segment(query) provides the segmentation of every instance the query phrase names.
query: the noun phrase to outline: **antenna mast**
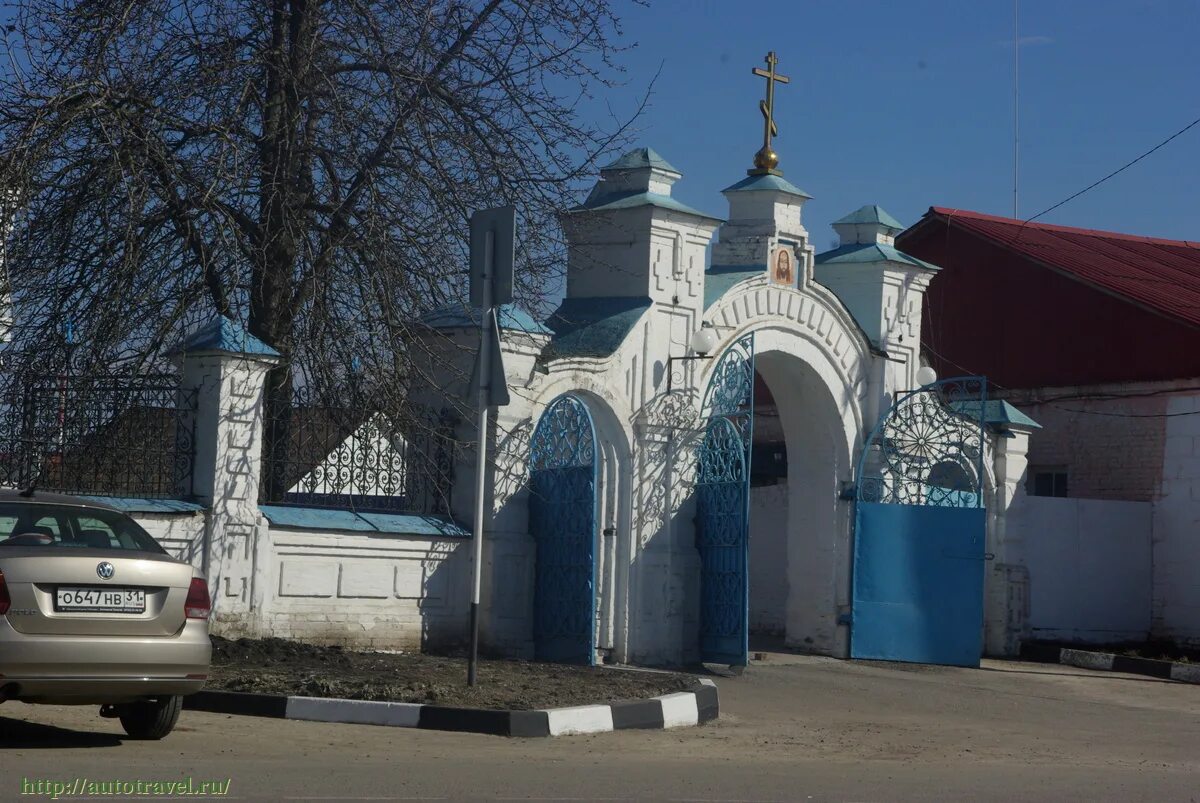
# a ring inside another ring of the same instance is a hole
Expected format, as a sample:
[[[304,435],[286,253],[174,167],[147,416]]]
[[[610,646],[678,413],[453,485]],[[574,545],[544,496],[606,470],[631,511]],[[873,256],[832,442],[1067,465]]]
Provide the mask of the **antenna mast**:
[[[1013,0],[1013,18],[1014,22],[1013,35],[1013,218],[1019,218],[1018,190],[1019,186],[1019,49],[1020,45],[1019,32],[1019,0]]]

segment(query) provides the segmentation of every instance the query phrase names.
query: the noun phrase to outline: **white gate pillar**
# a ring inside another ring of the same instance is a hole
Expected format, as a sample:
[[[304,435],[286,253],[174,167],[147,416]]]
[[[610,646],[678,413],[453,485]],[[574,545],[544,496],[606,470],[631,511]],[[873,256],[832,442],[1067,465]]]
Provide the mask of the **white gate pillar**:
[[[264,388],[268,371],[280,363],[280,354],[223,316],[191,334],[175,352],[182,368],[181,392],[195,394],[195,405],[180,424],[191,427],[195,448],[190,493],[210,511],[204,551],[204,564],[213,600],[213,631],[230,635],[257,635],[264,588],[262,578],[267,567],[259,552],[266,540],[266,521],[259,509],[263,432]]]
[[[1001,656],[1017,655],[1028,626],[1029,616],[1029,575],[1023,560],[1023,545],[1009,534],[1006,526],[1010,509],[1023,498],[1030,435],[1037,424],[1006,424],[1005,434],[995,438],[992,445],[992,462],[994,485],[988,519],[987,550],[992,556],[985,572],[985,654]]]

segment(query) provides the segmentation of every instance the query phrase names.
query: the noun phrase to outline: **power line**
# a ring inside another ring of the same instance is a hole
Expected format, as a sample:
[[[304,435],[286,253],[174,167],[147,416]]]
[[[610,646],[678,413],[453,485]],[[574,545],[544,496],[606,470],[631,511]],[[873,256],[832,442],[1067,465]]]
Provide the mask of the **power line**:
[[[1200,123],[1200,117],[1190,123],[1155,146],[1119,168],[1085,188],[1024,221],[1028,223],[1060,207],[1100,185],[1157,151],[1187,131]]]
[[[1078,392],[1040,398],[1019,399],[1015,405],[1029,407],[1042,406],[1065,412],[1082,415],[1093,415],[1120,418],[1141,418],[1150,419],[1182,417],[1200,414],[1200,410],[1169,413],[1136,413],[1090,410],[1066,407],[1058,403],[1064,401],[1100,402],[1119,401],[1129,399],[1140,399],[1189,393],[1200,390],[1200,385],[1189,385],[1184,387],[1166,388],[1128,393]],[[945,357],[927,344],[922,344],[922,349],[926,350],[940,360],[953,366],[969,375],[983,375]],[[988,387],[1002,391],[1021,392],[1016,389],[1009,388],[988,378]],[[1009,401],[1001,395],[1001,400]]]
[[[1196,415],[1200,414],[1200,411],[1187,411],[1172,413],[1143,414],[1131,413],[1106,412],[1062,407],[1054,404],[1046,405],[1065,412],[1086,415],[1094,415],[1119,418],[1131,418],[1160,419]]]

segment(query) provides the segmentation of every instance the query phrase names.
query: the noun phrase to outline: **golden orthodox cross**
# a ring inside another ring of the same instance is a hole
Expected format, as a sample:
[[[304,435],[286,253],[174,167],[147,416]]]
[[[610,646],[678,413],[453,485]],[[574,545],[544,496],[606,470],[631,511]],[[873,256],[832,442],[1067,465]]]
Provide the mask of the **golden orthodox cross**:
[[[780,173],[776,169],[778,162],[778,157],[771,148],[771,138],[779,133],[774,118],[774,91],[776,83],[787,84],[791,79],[776,72],[778,61],[775,51],[770,51],[766,57],[767,69],[753,68],[753,74],[767,79],[766,99],[760,102],[759,106],[764,118],[764,134],[763,145],[754,158],[755,170],[748,171],[752,176],[770,173]]]

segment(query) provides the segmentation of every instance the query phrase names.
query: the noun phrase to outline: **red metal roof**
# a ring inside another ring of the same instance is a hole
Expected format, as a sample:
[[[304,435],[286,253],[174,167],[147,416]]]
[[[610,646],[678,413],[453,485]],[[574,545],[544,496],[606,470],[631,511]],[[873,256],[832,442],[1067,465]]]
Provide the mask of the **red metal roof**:
[[[970,231],[1035,262],[1173,319],[1200,326],[1200,242],[1170,240],[1024,221],[943,207],[933,207],[910,233],[942,221],[947,225]]]

